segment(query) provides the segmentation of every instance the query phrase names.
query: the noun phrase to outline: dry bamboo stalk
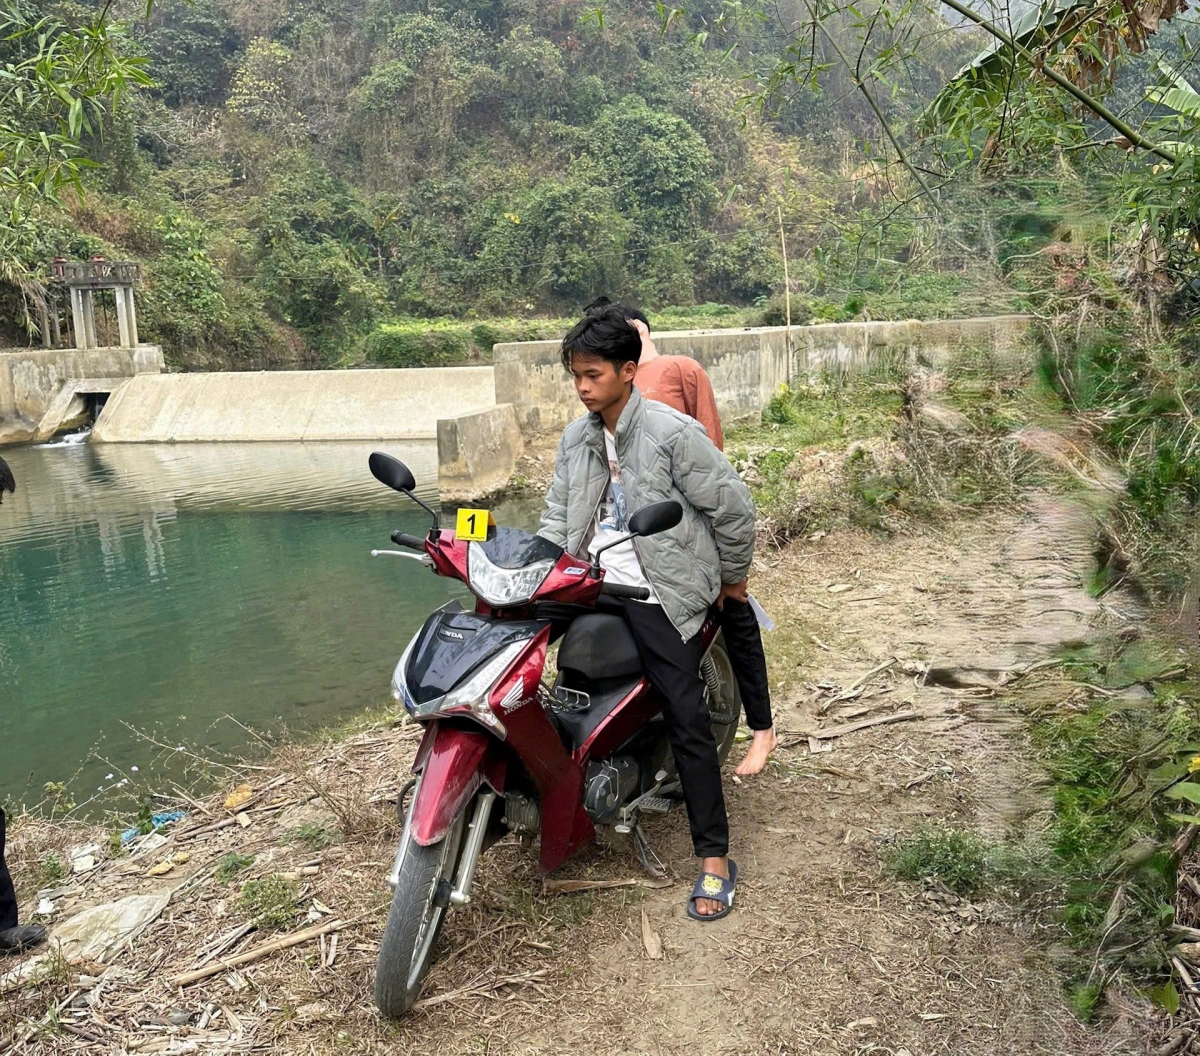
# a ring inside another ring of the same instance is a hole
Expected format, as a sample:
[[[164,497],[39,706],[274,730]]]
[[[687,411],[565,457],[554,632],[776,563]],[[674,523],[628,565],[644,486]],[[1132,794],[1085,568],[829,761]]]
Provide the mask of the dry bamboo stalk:
[[[1200,828],[1197,824],[1190,824],[1179,834],[1173,844],[1173,853],[1175,857],[1180,857],[1187,852],[1194,840]]]
[[[656,880],[637,878],[620,880],[547,880],[543,882],[544,894],[572,893],[589,890],[597,890],[636,886],[659,888],[670,886],[672,882],[668,879]]]
[[[172,986],[183,987],[226,970],[239,967],[263,959],[271,954],[319,937],[330,931],[346,926],[352,922],[335,919],[313,927],[270,941],[244,953],[208,966],[176,976],[170,981]]]
[[[910,720],[918,717],[918,713],[910,710],[861,720],[833,727],[829,727],[812,732],[808,736],[817,740],[836,738],[866,728],[884,724]]]
[[[834,704],[847,699],[852,699],[851,695],[875,675],[895,665],[898,661],[896,657],[892,657],[873,668],[839,693],[823,703],[819,709],[822,715]],[[855,599],[859,601],[868,599]]]
[[[463,997],[481,995],[498,989],[503,986],[524,983],[544,978],[549,974],[547,968],[502,978],[487,982],[473,984],[419,1001],[414,1004],[411,1011],[415,1012]]]
[[[202,958],[198,963],[196,967],[202,967],[210,962],[236,943],[242,938],[257,927],[257,921],[253,920],[239,926],[220,938],[211,948],[203,953]]]
[[[1195,981],[1179,957],[1172,956],[1170,961],[1179,974],[1189,993],[1196,993]]]

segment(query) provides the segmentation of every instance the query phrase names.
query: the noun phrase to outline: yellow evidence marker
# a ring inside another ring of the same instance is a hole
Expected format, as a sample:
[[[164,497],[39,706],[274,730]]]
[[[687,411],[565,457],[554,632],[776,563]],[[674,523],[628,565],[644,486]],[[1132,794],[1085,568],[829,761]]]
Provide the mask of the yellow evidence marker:
[[[457,512],[456,525],[456,539],[467,541],[486,541],[489,527],[495,527],[495,521],[491,513],[484,509],[459,508]]]

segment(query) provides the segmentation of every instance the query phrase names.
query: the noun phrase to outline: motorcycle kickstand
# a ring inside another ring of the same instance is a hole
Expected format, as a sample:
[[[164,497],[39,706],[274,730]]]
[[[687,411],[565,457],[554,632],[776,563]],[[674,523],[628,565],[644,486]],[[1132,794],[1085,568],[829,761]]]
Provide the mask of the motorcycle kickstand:
[[[652,878],[659,879],[666,877],[668,873],[667,867],[650,845],[640,823],[635,823],[630,834],[642,865],[645,870]]]

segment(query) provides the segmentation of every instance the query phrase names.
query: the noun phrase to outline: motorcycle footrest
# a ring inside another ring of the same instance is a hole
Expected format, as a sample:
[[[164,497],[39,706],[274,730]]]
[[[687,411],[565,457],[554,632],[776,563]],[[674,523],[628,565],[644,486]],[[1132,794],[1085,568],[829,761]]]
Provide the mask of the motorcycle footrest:
[[[666,797],[656,796],[651,796],[643,799],[639,806],[640,810],[645,813],[667,814],[673,807],[676,802]]]

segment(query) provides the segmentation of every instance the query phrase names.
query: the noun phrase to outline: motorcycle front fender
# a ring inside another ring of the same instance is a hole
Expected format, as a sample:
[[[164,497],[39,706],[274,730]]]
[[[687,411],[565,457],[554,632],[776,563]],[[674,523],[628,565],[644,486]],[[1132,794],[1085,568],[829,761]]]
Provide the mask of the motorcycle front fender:
[[[415,759],[420,773],[408,822],[408,837],[424,847],[443,840],[454,821],[483,784],[487,784],[500,794],[504,791],[505,762],[501,746],[490,734],[439,723],[430,724]]]

